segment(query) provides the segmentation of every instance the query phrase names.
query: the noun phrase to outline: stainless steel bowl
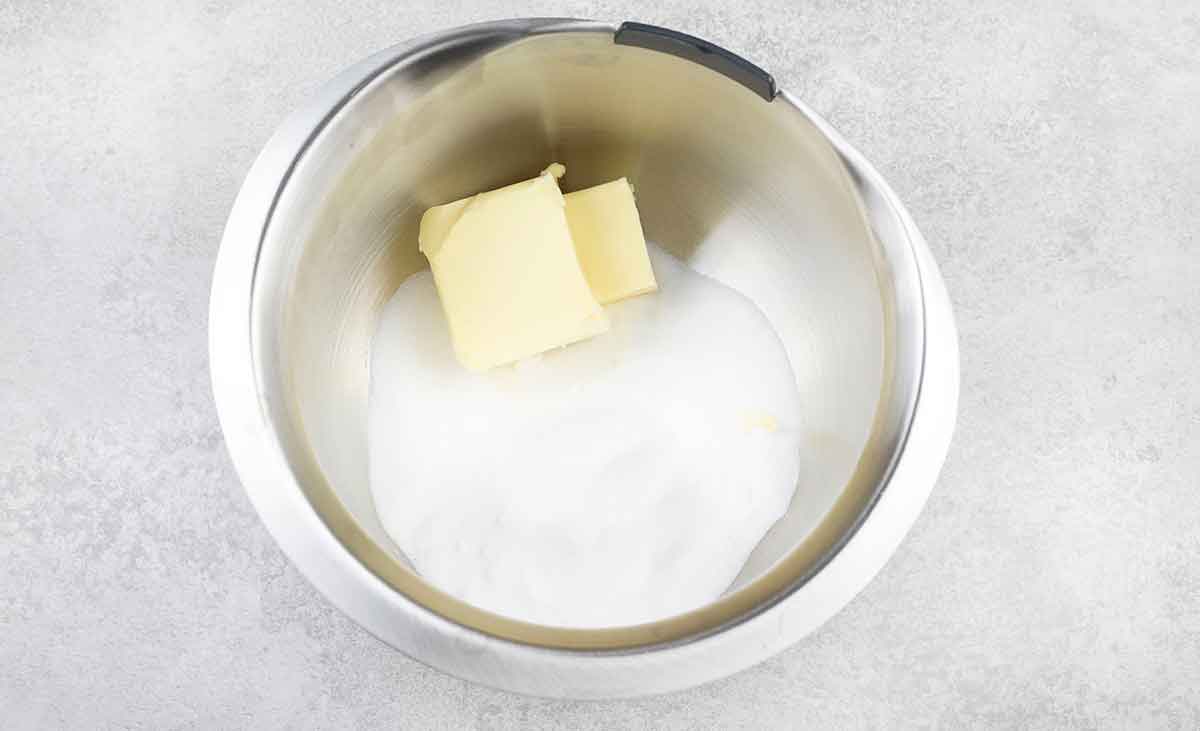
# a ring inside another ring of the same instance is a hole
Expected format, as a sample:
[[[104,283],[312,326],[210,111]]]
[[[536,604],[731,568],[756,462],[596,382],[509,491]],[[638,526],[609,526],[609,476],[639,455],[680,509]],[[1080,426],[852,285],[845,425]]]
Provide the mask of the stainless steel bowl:
[[[214,274],[210,327],[211,368],[222,427],[240,477],[269,530],[296,565],[330,600],[375,635],[420,661],[466,679],[529,694],[581,698],[643,695],[691,686],[745,668],[792,644],[844,606],[876,573],[913,523],[935,480],[950,440],[958,392],[957,342],[948,299],[934,262],[909,216],[878,173],[821,119],[754,66],[708,43],[658,29],[541,18],[467,26],[415,40],[372,56],[331,81],[271,139],[248,175],[229,219]],[[804,469],[790,511],[767,535],[723,598],[685,615],[635,627],[583,630],[530,625],[475,609],[420,579],[382,529],[369,496],[364,440],[369,338],[379,309],[402,279],[426,265],[416,246],[417,221],[425,208],[538,173],[551,160],[567,164],[567,189],[626,175],[635,183],[646,236],[753,299],[775,325],[790,355],[804,406]]]

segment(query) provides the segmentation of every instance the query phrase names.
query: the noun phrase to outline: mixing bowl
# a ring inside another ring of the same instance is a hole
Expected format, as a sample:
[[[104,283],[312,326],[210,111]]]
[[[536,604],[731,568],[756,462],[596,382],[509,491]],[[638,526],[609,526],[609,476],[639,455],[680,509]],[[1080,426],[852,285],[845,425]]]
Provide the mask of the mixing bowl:
[[[928,249],[907,213],[877,172],[827,124],[753,64],[700,39],[643,25],[536,18],[474,25],[427,36],[376,54],[341,74],[285,122],[257,159],[232,209],[216,265],[210,312],[211,367],[221,424],[238,473],[263,521],[293,563],[335,604],[378,637],[420,661],[463,678],[529,694],[566,697],[632,696],[682,688],[729,674],[787,647],[835,613],[876,573],[910,527],[936,479],[951,437],[958,390],[957,344],[948,297]],[[567,165],[567,191],[627,175],[635,187],[646,237],[755,301],[777,330],[793,366],[802,402],[803,470],[789,511],[761,542],[725,595],[686,614],[643,625],[589,630],[539,626],[492,614],[451,597],[422,579],[380,526],[369,493],[365,438],[370,339],[379,310],[401,281],[426,265],[417,248],[417,224],[425,208],[538,174],[552,160]]]

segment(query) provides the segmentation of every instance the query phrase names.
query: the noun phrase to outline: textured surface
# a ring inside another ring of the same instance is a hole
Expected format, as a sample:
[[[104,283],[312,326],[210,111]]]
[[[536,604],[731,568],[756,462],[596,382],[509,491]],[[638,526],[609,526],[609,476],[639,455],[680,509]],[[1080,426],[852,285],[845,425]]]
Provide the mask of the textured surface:
[[[1200,11],[1195,3],[1044,3],[748,2],[732,7],[604,2],[444,2],[420,10],[398,2],[301,2],[45,3],[0,3],[0,666],[0,714],[6,728],[442,727],[447,728],[780,727],[838,728],[903,726],[1193,728],[1200,726],[1200,509],[1200,83]],[[507,695],[442,676],[385,647],[329,607],[286,562],[253,515],[223,450],[207,380],[205,322],[209,277],[225,214],[256,151],[283,116],[328,76],[369,52],[414,34],[471,20],[532,14],[641,19],[685,29],[745,52],[829,118],[887,174],[927,234],[956,304],[963,347],[964,387],[958,433],[939,486],[907,542],[871,586],[822,630],[777,658],[724,681],[672,696],[617,703],[548,702]]]

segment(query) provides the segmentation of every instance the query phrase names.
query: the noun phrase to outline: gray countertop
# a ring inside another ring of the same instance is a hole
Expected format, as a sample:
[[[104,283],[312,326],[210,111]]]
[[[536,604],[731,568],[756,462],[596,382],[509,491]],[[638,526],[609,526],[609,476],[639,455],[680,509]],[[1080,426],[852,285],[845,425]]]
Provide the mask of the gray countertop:
[[[6,728],[340,727],[377,728],[853,727],[1196,728],[1200,725],[1200,58],[1200,4],[1183,2],[1131,3],[948,2],[747,2],[734,6],[605,2],[442,2],[421,10],[401,2],[209,2],[40,3],[0,2],[0,637],[0,714]],[[522,15],[634,18],[687,30],[743,52],[825,115],[887,175],[923,227],[947,281],[961,330],[963,389],[958,432],[939,484],[908,540],[870,587],[822,629],[784,654],[727,680],[671,696],[612,703],[550,702],[508,695],[443,676],[384,646],[329,606],[293,569],[258,523],[225,454],[208,383],[205,324],[210,275],[224,220],[245,171],[273,128],[321,82],[360,57],[412,35],[469,21]]]

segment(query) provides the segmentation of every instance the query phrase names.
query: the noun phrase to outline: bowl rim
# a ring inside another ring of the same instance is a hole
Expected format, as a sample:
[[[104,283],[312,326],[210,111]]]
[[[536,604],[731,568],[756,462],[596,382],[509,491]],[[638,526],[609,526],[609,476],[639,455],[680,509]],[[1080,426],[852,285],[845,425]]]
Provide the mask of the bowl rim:
[[[519,19],[470,25],[431,34],[379,52],[338,75],[283,124],[260,153],[237,196],[224,233],[214,272],[210,308],[210,366],[220,422],[235,468],[255,508],[277,542],[301,572],[337,606],[372,633],[416,659],[460,677],[519,692],[562,697],[633,696],[685,687],[729,674],[783,649],[829,618],[865,586],[892,553],[923,507],[948,446],[957,399],[957,344],[949,303],[927,248],[906,210],[875,169],[821,118],[784,90],[776,97],[819,130],[841,160],[874,236],[894,244],[899,241],[912,256],[909,323],[916,328],[919,346],[907,366],[915,387],[903,407],[901,432],[868,505],[853,525],[809,571],[770,595],[729,613],[724,622],[681,623],[674,632],[655,629],[679,618],[641,626],[646,641],[630,646],[536,644],[478,629],[421,605],[374,572],[342,542],[306,497],[279,441],[260,387],[252,330],[255,281],[261,249],[277,204],[309,145],[351,98],[391,70],[434,49],[483,37],[509,42],[535,35],[570,32],[616,33],[616,25],[579,20]],[[701,613],[755,586],[758,580],[701,609]],[[929,388],[930,371],[944,371],[938,389]]]

